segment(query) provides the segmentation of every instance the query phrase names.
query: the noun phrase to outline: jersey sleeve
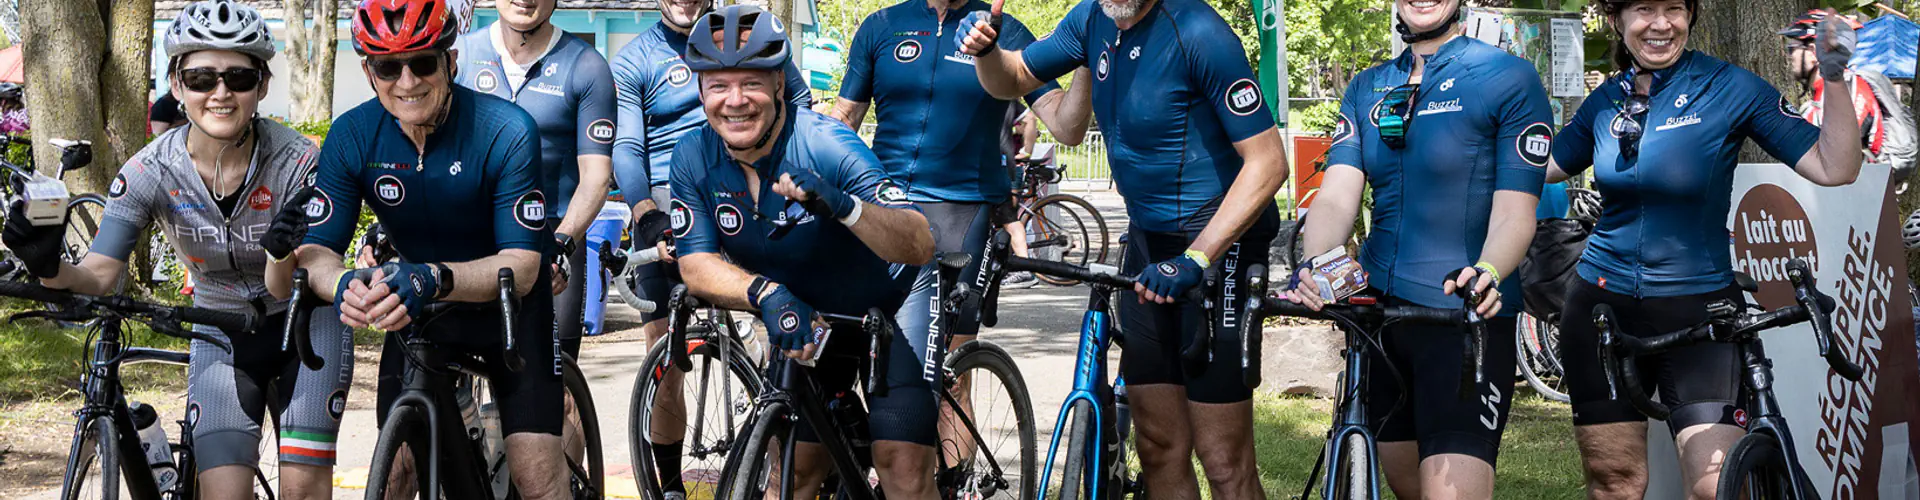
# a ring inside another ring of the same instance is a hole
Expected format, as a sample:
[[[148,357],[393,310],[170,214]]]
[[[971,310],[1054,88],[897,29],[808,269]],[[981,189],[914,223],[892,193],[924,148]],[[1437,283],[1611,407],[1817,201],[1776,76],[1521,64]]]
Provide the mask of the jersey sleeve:
[[[701,135],[705,132],[697,129],[679,140],[671,157],[670,184],[672,195],[668,212],[675,243],[677,256],[684,256],[701,253],[719,253],[716,229],[707,201],[703,195],[706,173]]]
[[[1786,164],[1791,168],[1814,146],[1821,130],[1793,112],[1793,106],[1774,87],[1755,76],[1749,76],[1748,86],[1752,89],[1739,129],[1770,155]]]
[[[1552,152],[1551,107],[1536,69],[1516,59],[1497,81],[1511,82],[1511,86],[1500,93],[1503,97],[1492,111],[1496,134],[1495,164],[1496,168],[1495,189],[1521,192],[1538,196],[1541,192],[1547,164]]]
[[[806,74],[800,70],[790,58],[784,71],[789,95],[789,102],[796,106],[805,109],[811,108],[814,101]]]
[[[1551,145],[1551,159],[1560,170],[1570,175],[1577,175],[1591,166],[1597,139],[1593,128],[1603,107],[1611,106],[1611,96],[1604,90],[1614,85],[1610,80],[1587,96],[1571,120],[1562,126]]]
[[[309,229],[303,244],[316,244],[344,254],[354,234],[362,205],[361,187],[358,181],[364,163],[363,154],[366,148],[356,126],[352,118],[360,113],[352,113],[336,122],[323,142],[318,162],[315,184],[317,191],[315,204],[308,207]]]
[[[1193,85],[1211,104],[1231,142],[1239,142],[1276,127],[1274,118],[1266,105],[1242,46],[1235,37],[1217,35],[1233,33],[1217,14],[1209,12],[1207,22],[1202,25],[1202,30],[1183,32],[1182,36],[1207,37],[1207,41],[1196,38],[1184,40],[1182,44],[1191,65],[1190,76]],[[1204,29],[1211,24],[1215,29]]]
[[[905,190],[891,181],[877,157],[851,129],[839,128],[833,131],[838,146],[833,154],[838,155],[837,159],[830,158],[820,164],[835,166],[835,173],[818,172],[822,175],[835,175],[839,179],[834,179],[843,191],[868,203],[889,208],[919,209],[907,199]]]
[[[617,54],[611,63],[611,76],[615,91],[615,138],[611,152],[613,173],[630,209],[649,196],[637,194],[649,190],[652,183],[649,175],[646,129],[643,96],[647,89],[646,66],[635,59],[641,51],[639,45],[641,39],[637,38]]]
[[[1031,32],[1022,22],[1010,15],[1004,15],[1002,30],[998,44],[1004,48],[1014,50],[1023,50],[1034,42],[1034,37]],[[1049,92],[1061,89],[1060,85],[1053,79],[1046,79],[1041,86],[1025,95],[1024,99],[1028,105],[1032,105]]]
[[[94,238],[89,251],[100,254],[125,262],[152,222],[154,208],[166,203],[159,180],[151,178],[146,163],[152,157],[143,151],[130,159],[111,182],[100,229]]]
[[[575,133],[577,155],[610,155],[617,132],[615,119],[615,107],[616,93],[608,63],[594,50],[583,50],[575,63],[572,73],[573,95],[577,101],[575,111],[576,116]]]
[[[873,80],[874,76],[873,69],[877,39],[883,29],[878,25],[884,22],[880,18],[880,12],[868,16],[858,28],[849,49],[846,67],[839,94],[839,98],[861,102],[870,102],[872,97]]]
[[[546,210],[549,205],[541,188],[538,149],[538,130],[531,118],[521,113],[518,125],[509,125],[502,135],[509,141],[504,148],[504,155],[495,158],[497,162],[490,171],[498,172],[493,182],[493,220],[496,250],[514,249],[542,251],[550,246],[552,240]]]
[[[1343,95],[1335,121],[1331,145],[1328,150],[1325,165],[1329,166],[1342,165],[1358,168],[1364,173],[1365,169],[1362,143],[1363,135],[1359,129],[1359,110],[1367,107],[1359,105],[1356,101],[1367,98],[1368,94],[1355,91],[1360,88],[1362,79],[1357,77],[1350,84]]]
[[[1048,37],[1033,42],[1022,49],[1022,58],[1031,73],[1040,80],[1054,80],[1088,63],[1088,55],[1086,44],[1087,30],[1092,18],[1094,6],[1097,0],[1083,0],[1065,15]]]

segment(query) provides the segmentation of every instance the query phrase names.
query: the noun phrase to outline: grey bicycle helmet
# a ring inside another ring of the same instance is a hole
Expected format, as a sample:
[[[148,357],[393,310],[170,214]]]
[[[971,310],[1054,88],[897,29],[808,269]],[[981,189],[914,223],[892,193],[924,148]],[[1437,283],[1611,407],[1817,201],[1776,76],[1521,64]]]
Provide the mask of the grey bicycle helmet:
[[[1568,193],[1570,204],[1567,218],[1572,219],[1585,220],[1591,222],[1598,221],[1602,212],[1601,197],[1596,191],[1582,188],[1569,188]]]
[[[203,50],[228,50],[254,57],[263,62],[272,60],[276,52],[273,38],[265,20],[254,8],[231,0],[207,0],[190,4],[183,9],[170,26],[165,37],[165,49],[169,59],[175,59],[190,53]]]
[[[689,69],[698,72],[731,69],[779,70],[789,63],[790,51],[785,28],[772,14],[756,6],[739,4],[725,7],[702,16],[695,22],[684,57]],[[713,41],[713,32],[723,30],[724,48]],[[742,29],[750,30],[745,39],[740,36]]]
[[[1902,230],[1902,238],[1906,249],[1913,250],[1920,247],[1920,210],[1917,210],[1909,215],[1904,224]]]

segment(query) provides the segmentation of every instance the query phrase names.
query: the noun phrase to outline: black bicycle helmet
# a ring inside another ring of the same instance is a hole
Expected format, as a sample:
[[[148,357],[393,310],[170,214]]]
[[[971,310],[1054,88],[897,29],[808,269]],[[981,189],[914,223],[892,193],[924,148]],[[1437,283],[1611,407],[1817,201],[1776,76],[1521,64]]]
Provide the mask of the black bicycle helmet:
[[[789,44],[785,29],[772,14],[756,6],[741,4],[729,6],[703,15],[695,22],[683,57],[690,69],[697,72],[730,69],[778,70],[787,66],[790,57]],[[716,44],[712,35],[717,31],[721,32],[725,47]],[[743,29],[750,31],[743,40],[740,33]]]
[[[22,88],[19,84],[10,82],[0,82],[0,99],[10,99],[17,100],[21,98],[23,94]]]

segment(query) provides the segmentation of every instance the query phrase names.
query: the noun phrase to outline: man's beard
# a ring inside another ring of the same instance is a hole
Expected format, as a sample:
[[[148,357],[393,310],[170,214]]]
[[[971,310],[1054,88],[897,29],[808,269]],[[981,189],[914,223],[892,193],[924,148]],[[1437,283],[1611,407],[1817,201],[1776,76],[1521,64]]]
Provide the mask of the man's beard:
[[[1110,18],[1116,20],[1120,20],[1131,19],[1138,15],[1147,0],[1097,0],[1102,11]]]

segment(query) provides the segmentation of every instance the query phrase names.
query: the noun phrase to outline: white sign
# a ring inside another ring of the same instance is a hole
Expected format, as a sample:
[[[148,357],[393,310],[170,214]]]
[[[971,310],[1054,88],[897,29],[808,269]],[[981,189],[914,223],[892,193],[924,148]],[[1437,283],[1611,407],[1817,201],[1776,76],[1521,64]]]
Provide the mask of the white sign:
[[[1585,95],[1583,72],[1584,47],[1583,40],[1584,28],[1580,19],[1550,18],[1552,49],[1551,54],[1550,94],[1555,97],[1580,97]]]
[[[1496,13],[1476,9],[1469,11],[1466,21],[1466,25],[1465,35],[1489,44],[1498,46],[1501,40],[1502,24],[1502,16]]]

